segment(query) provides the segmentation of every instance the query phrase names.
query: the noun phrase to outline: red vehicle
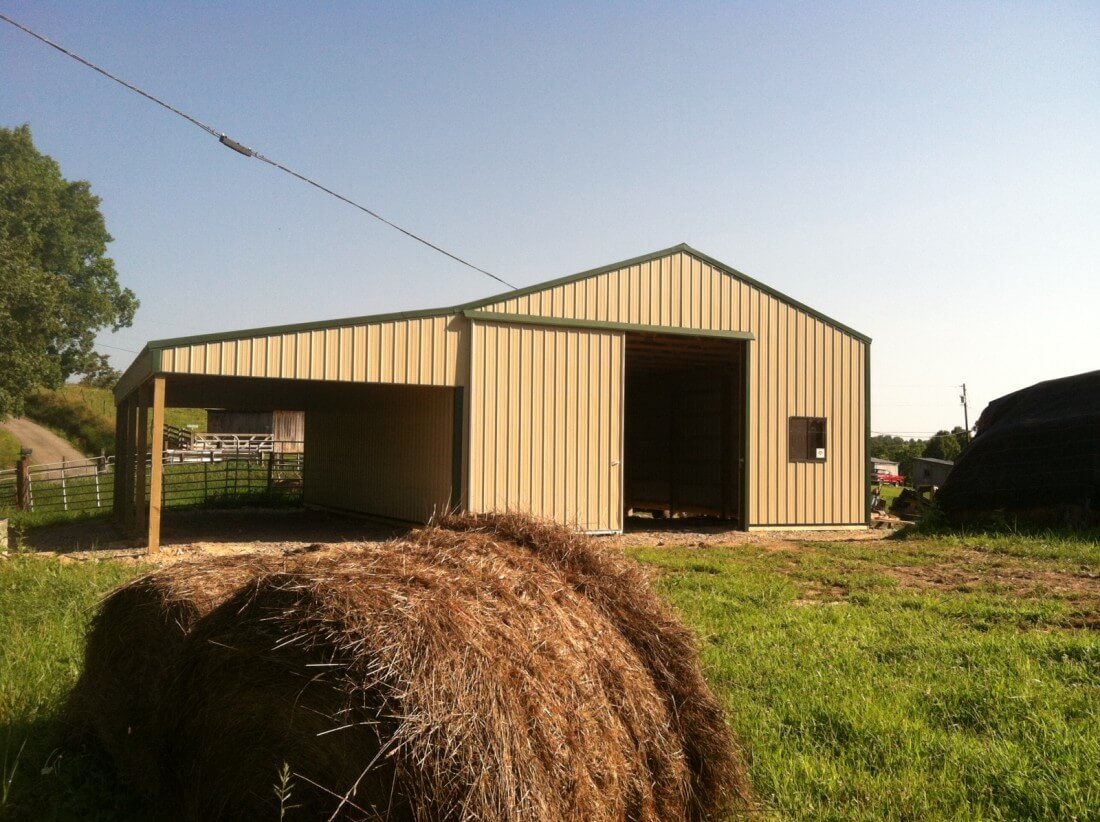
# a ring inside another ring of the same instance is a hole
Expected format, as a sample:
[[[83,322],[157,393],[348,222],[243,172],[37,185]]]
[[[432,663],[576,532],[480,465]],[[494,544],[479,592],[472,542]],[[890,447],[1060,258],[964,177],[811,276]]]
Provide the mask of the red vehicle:
[[[877,483],[894,486],[900,486],[904,484],[905,478],[904,476],[895,474],[879,473],[874,478]]]

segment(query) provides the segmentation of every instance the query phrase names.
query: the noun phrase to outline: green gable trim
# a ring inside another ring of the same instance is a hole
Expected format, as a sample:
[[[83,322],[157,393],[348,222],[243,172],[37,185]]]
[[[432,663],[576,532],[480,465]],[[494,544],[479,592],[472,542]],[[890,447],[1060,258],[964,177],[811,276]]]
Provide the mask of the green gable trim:
[[[763,292],[865,343],[870,342],[869,337],[685,244],[680,244],[669,248],[496,295],[449,307],[378,314],[328,320],[261,327],[149,341],[148,349],[165,349],[174,347],[307,331],[320,330],[386,322],[457,315],[466,311],[480,308],[637,265],[654,261],[678,253],[686,253]]]
[[[455,309],[461,311],[478,308],[537,293],[559,286],[606,274],[621,269],[654,261],[684,251],[690,250],[685,243],[672,247],[607,265],[524,287],[459,306]]]
[[[465,317],[475,321],[510,324],[535,325],[553,327],[677,335],[699,337],[717,337],[738,340],[752,340],[756,337],[750,332],[686,328],[679,326],[664,326],[566,318],[559,318],[537,315],[518,314],[472,310],[468,310],[462,312]]]
[[[865,343],[871,343],[870,337],[761,282],[754,279],[731,267],[684,244],[678,249],[695,257],[769,295]]]
[[[160,368],[160,351],[150,351],[146,346],[135,358],[131,364],[122,375],[112,390],[116,405],[122,402],[128,395],[142,384]]]
[[[373,324],[384,322],[426,318],[458,314],[461,307],[410,311],[280,325],[155,340],[149,342],[147,347],[155,349],[165,349],[182,346],[301,332]]]
[[[558,286],[572,283],[618,270],[654,261],[678,253],[686,253],[763,292],[839,330],[864,342],[871,342],[869,337],[776,290],[709,256],[684,243],[672,247],[608,265],[511,291],[503,294],[456,307],[460,311],[474,309],[551,289]]]

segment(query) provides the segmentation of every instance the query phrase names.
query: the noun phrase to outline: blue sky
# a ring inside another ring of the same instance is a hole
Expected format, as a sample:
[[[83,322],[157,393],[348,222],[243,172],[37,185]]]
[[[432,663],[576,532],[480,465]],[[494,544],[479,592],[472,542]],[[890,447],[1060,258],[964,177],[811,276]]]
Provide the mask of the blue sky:
[[[525,285],[685,242],[873,336],[873,429],[918,433],[961,423],[957,384],[969,384],[973,419],[990,399],[1035,381],[1100,368],[1100,3],[392,4],[29,3],[0,0],[0,10],[267,155],[312,176],[513,283]],[[134,328],[100,338],[119,368],[150,338],[450,304],[494,293],[501,287],[268,166],[232,153],[190,125],[4,24],[0,29],[0,126],[30,123],[38,146],[102,197],[120,276],[143,300]]]

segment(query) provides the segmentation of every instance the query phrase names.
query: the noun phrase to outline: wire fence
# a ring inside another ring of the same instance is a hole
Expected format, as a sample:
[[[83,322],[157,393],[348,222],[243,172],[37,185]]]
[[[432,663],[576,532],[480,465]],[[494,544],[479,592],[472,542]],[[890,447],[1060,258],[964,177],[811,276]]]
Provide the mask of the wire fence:
[[[162,496],[163,507],[181,507],[211,505],[226,506],[249,504],[293,504],[301,502],[303,490],[303,452],[300,443],[280,443],[281,448],[261,451],[256,449],[193,451],[165,451]],[[10,513],[15,511],[92,513],[111,509],[114,501],[115,457],[105,456],[86,460],[28,466],[0,471],[0,512]],[[150,460],[147,456],[145,475],[147,495],[150,482]]]

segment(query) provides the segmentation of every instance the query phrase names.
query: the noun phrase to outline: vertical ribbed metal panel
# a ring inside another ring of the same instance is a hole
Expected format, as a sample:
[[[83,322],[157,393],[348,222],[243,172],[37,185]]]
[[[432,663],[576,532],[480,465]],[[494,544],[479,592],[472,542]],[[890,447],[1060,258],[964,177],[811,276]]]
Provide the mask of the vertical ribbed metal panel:
[[[465,319],[453,316],[438,316],[316,330],[290,332],[230,340],[182,345],[166,349],[162,353],[161,367],[164,372],[202,375],[448,386],[462,385],[468,370]]]
[[[622,529],[621,484],[623,337],[622,333],[582,329],[562,329],[477,322],[472,325],[472,365],[470,383],[470,419],[468,505],[472,511],[521,511],[570,524],[587,531],[616,531]]]
[[[304,486],[306,503],[421,523],[449,507],[453,475],[453,431],[454,409],[453,389],[428,387],[374,386],[356,391],[355,400],[337,408],[310,409],[305,415],[305,450]]]
[[[472,510],[519,507],[592,529],[614,530],[620,517],[619,486],[594,466],[621,446],[621,383],[612,383],[610,373],[622,367],[622,334],[588,330],[479,325],[475,340],[465,318],[452,316],[399,320],[179,346],[162,352],[162,370],[177,373],[452,386],[478,380],[467,411],[471,440],[466,450],[465,474],[478,485],[467,490]],[[749,525],[761,525],[862,523],[867,477],[865,442],[867,343],[691,254],[683,251],[480,307],[485,311],[704,330],[751,332],[756,338],[749,348]],[[828,456],[824,463],[794,463],[789,460],[787,428],[791,416],[824,416],[828,421]]]
[[[749,428],[749,518],[752,525],[854,524],[863,522],[866,481],[864,373],[867,345],[862,341],[688,253],[678,253],[484,306],[485,311],[719,331],[748,331],[757,337],[751,346]],[[787,427],[790,416],[820,416],[828,419],[828,459],[823,463],[793,463],[789,461]]]

